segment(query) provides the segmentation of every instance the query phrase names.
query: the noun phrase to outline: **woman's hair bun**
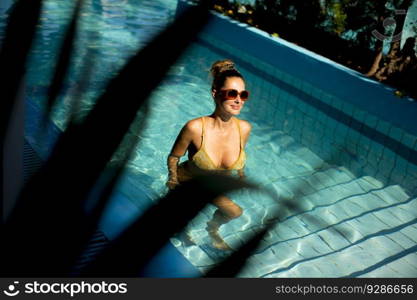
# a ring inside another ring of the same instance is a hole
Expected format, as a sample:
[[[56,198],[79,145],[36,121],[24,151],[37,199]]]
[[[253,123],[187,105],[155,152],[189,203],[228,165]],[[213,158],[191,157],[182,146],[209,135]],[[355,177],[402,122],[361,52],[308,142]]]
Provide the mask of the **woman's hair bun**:
[[[210,70],[211,75],[215,78],[221,73],[225,71],[232,70],[236,70],[235,65],[233,61],[229,59],[224,59],[226,60],[220,60],[213,63]]]

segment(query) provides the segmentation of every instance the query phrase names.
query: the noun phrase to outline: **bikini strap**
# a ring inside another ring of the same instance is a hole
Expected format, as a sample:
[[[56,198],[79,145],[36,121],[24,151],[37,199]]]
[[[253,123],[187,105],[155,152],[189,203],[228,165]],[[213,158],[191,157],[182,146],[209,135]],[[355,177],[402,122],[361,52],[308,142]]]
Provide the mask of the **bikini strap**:
[[[236,117],[235,120],[237,124],[239,132],[240,144],[240,148],[242,148],[242,138],[241,129],[239,123],[239,121]]]
[[[204,126],[205,128],[204,123],[204,117],[201,117],[202,123],[202,136],[201,134],[202,141],[200,147],[201,150],[204,146],[204,136],[205,130]]]

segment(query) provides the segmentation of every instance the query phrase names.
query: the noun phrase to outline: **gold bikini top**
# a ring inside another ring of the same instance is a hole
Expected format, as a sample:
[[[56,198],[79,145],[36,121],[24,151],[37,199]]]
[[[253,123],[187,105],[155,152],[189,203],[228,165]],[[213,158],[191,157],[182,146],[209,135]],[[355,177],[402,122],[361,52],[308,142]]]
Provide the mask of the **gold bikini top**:
[[[243,168],[246,160],[246,156],[244,150],[242,146],[242,136],[240,127],[239,123],[236,118],[233,117],[237,124],[239,130],[240,144],[240,152],[239,156],[233,165],[227,168],[219,167],[215,165],[210,157],[205,150],[205,142],[204,135],[205,131],[204,126],[204,117],[201,117],[202,123],[202,143],[200,148],[197,152],[192,159],[193,162],[198,168],[206,170],[238,170]]]

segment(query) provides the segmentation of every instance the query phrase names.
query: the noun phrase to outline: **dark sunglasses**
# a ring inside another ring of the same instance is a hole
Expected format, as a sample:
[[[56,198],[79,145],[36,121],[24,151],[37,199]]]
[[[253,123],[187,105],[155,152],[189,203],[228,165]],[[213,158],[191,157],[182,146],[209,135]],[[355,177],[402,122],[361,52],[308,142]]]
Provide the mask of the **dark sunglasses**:
[[[234,100],[239,96],[242,101],[244,101],[248,100],[249,96],[249,92],[245,90],[244,90],[239,93],[237,90],[233,89],[227,89],[223,90],[220,90],[219,92],[221,96],[222,96],[224,100]]]

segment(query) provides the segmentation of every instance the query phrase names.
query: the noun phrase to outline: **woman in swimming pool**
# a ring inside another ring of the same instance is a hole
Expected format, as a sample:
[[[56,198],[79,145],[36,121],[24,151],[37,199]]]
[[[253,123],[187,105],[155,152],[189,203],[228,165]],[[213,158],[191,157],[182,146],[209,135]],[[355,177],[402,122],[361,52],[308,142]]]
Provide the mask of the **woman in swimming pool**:
[[[244,148],[249,136],[251,129],[250,123],[235,117],[239,114],[249,96],[245,88],[244,78],[236,68],[231,60],[222,60],[214,63],[210,71],[213,77],[211,92],[215,103],[215,110],[211,115],[198,118],[189,121],[184,125],[175,142],[168,158],[169,177],[167,186],[171,189],[182,182],[189,179],[203,170],[226,174],[231,174],[235,169],[240,178],[244,178],[244,167],[246,158]],[[213,242],[213,246],[219,249],[230,250],[230,248],[219,235],[218,231],[220,226],[242,215],[242,209],[228,197],[221,195],[214,199],[212,203],[218,208],[215,212],[212,219],[208,222],[206,228]],[[178,165],[179,158],[184,155],[188,150],[188,160]]]

